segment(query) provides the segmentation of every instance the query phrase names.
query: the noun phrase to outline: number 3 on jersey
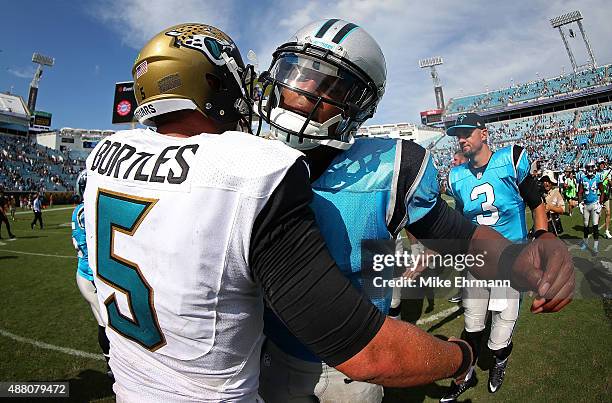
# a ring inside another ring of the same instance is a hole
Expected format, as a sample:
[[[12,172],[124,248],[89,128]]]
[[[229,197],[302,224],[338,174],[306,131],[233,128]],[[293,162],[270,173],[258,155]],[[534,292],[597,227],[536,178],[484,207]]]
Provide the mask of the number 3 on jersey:
[[[477,223],[481,225],[492,226],[496,224],[499,219],[499,212],[497,207],[493,204],[495,200],[494,188],[489,183],[485,183],[473,188],[470,196],[472,201],[477,200],[481,195],[485,194],[485,201],[481,203],[481,206],[483,213],[476,216]]]
[[[123,293],[127,298],[130,312],[133,319],[123,315],[119,310],[115,293],[111,294],[104,302],[108,315],[109,326],[118,333],[152,351],[164,346],[166,342],[158,323],[153,300],[153,290],[143,276],[138,265],[114,253],[115,232],[119,232],[132,237],[140,225],[158,200],[152,199],[138,198],[128,195],[100,189],[97,196],[97,223],[96,227],[97,263],[97,277],[113,288]]]

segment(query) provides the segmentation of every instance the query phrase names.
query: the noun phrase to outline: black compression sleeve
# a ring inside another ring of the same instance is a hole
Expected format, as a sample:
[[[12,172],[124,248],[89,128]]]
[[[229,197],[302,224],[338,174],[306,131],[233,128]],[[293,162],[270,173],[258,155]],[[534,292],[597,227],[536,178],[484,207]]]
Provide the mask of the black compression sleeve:
[[[250,263],[254,276],[261,284],[268,305],[294,335],[314,353],[329,365],[336,366],[346,361],[364,348],[377,333],[386,317],[354,288],[342,274],[329,253],[315,221],[314,215],[309,206],[312,195],[308,175],[303,161],[299,159],[276,189],[255,221],[251,240]]]
[[[519,186],[520,195],[531,210],[533,210],[539,206],[542,202],[539,188],[537,183],[533,176],[529,174],[525,178]]]
[[[435,206],[421,219],[407,227],[407,230],[418,239],[427,247],[438,252],[454,254],[465,253],[468,251],[470,241],[477,226],[468,220],[463,216],[457,210],[450,208],[442,198],[438,197]]]

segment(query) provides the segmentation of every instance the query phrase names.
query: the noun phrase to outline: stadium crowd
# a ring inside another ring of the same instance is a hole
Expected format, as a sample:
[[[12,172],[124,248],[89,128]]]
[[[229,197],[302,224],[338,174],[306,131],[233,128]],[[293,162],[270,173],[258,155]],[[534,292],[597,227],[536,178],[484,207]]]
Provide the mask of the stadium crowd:
[[[71,158],[69,151],[59,152],[37,144],[34,139],[19,137],[3,134],[0,138],[0,186],[7,191],[72,191],[74,187],[74,182],[78,173],[84,165],[83,159]]]
[[[606,103],[569,110],[487,124],[490,134],[490,146],[494,150],[513,144],[518,144],[526,148],[532,160],[544,161],[543,168],[558,172],[563,171],[568,165],[574,168],[582,167],[588,162],[597,158],[612,159],[612,103]],[[432,150],[437,164],[444,176],[447,171],[457,144],[449,138],[447,141],[441,142]]]
[[[543,78],[535,81],[511,86],[500,90],[488,91],[484,93],[455,98],[447,105],[447,113],[455,113],[482,110],[488,108],[502,107],[522,102],[566,94],[596,86],[609,84],[612,77],[612,65],[606,65],[597,68],[589,69],[576,73],[564,74],[554,78],[547,79]]]

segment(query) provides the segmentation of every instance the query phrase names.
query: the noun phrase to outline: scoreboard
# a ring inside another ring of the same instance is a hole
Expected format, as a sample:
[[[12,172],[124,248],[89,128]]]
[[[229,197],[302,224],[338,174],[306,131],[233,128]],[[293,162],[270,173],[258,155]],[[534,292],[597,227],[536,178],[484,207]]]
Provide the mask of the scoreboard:
[[[443,109],[431,109],[424,111],[420,112],[421,122],[423,125],[434,126],[439,126],[442,122],[442,117]]]

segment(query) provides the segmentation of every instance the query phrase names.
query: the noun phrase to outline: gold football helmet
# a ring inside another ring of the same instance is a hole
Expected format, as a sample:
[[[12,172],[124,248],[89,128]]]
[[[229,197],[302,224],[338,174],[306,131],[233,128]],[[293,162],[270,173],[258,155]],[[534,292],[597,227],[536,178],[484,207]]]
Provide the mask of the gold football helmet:
[[[144,125],[155,126],[155,116],[181,110],[197,110],[207,117],[222,123],[240,122],[251,110],[247,81],[252,81],[252,66],[245,67],[238,48],[229,36],[213,26],[194,23],[187,23],[174,26],[164,30],[151,39],[142,49],[135,60],[132,70],[135,94],[138,105],[135,111],[135,117]]]

